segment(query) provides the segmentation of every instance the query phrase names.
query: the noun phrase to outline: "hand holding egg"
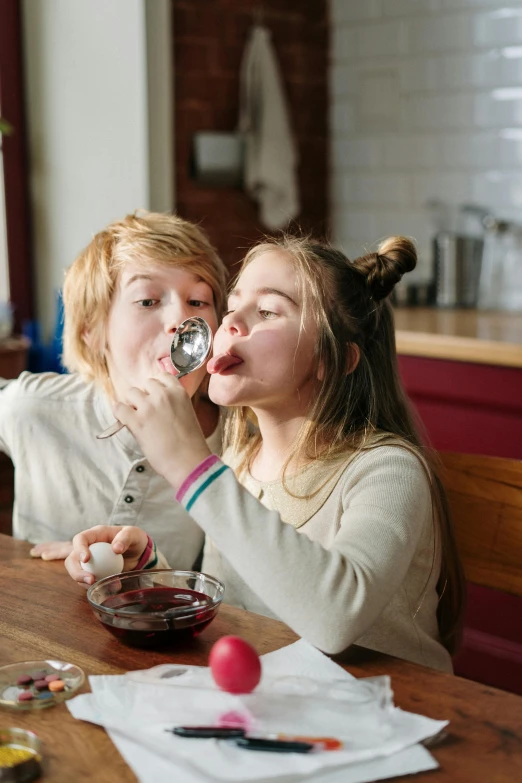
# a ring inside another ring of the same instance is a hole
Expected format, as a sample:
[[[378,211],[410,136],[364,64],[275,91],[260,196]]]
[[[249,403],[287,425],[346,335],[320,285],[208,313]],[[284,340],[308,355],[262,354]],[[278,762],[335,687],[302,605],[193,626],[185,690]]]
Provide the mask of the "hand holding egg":
[[[97,542],[89,545],[90,557],[89,561],[80,563],[82,569],[94,575],[97,581],[111,575],[117,574],[122,572],[124,565],[124,559],[122,555],[114,552],[110,543],[102,542]]]

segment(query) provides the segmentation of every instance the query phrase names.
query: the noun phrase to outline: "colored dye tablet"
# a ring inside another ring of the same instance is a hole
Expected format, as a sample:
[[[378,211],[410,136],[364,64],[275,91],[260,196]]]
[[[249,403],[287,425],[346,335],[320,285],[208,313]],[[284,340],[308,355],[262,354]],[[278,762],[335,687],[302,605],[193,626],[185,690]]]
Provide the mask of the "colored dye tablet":
[[[48,683],[59,680],[61,679],[60,675],[56,674],[48,674],[50,675],[46,675],[44,679]]]
[[[39,679],[34,682],[34,687],[39,691],[46,690],[48,687],[48,682],[44,679]]]
[[[33,682],[33,678],[31,676],[27,675],[22,675],[17,678],[16,683],[17,685],[22,686],[29,685]]]
[[[36,699],[40,701],[49,700],[49,699],[53,699],[53,694],[47,690],[41,692],[36,695]]]
[[[55,692],[59,692],[64,690],[65,689],[65,685],[63,681],[59,680],[50,681],[48,687],[50,691],[54,693]]]
[[[27,690],[20,693],[19,693],[17,698],[19,702],[30,701],[33,699],[33,695],[31,691]]]

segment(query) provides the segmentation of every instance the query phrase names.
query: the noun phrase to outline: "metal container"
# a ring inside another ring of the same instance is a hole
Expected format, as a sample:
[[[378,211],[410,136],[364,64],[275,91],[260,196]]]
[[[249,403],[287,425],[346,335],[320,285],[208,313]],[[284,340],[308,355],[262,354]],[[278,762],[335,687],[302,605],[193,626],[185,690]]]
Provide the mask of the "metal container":
[[[444,307],[476,307],[477,301],[484,242],[483,238],[462,235],[445,231],[437,234],[434,238],[435,280],[436,288],[435,301],[437,306]]]
[[[478,300],[478,308],[518,311],[522,311],[522,225],[513,222],[495,218],[489,215],[484,221],[486,232]]]
[[[40,778],[42,773],[41,764],[41,743],[37,736],[32,732],[19,728],[0,729],[0,783],[29,783]],[[20,756],[20,761],[17,760],[16,756]]]

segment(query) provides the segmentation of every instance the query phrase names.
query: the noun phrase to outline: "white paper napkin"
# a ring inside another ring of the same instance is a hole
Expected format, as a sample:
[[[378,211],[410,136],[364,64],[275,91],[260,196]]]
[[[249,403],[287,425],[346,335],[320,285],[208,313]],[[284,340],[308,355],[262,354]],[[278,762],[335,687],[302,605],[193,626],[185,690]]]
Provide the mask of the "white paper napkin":
[[[328,701],[324,702],[319,725],[314,724],[318,711],[316,699],[298,703],[298,713],[292,700],[277,703],[277,713],[286,711],[297,733],[318,733],[348,739],[354,737],[341,751],[304,754],[281,754],[246,751],[224,741],[179,738],[164,730],[177,725],[212,725],[220,715],[232,712],[253,715],[257,731],[274,729],[274,717],[261,694],[242,697],[224,693],[215,687],[206,667],[189,667],[186,675],[165,679],[156,679],[166,670],[164,666],[122,676],[90,676],[92,694],[80,695],[66,703],[74,717],[103,725],[143,783],[155,783],[172,778],[181,783],[193,783],[212,780],[231,781],[300,780],[305,776],[334,783],[338,775],[331,771],[342,766],[343,782],[371,780],[437,767],[429,753],[416,743],[441,731],[447,722],[433,720],[392,708],[379,714],[379,726],[376,732],[375,714],[357,714],[351,719],[349,705],[341,704],[347,716],[340,714],[336,704],[334,715],[330,714]],[[325,692],[328,680],[359,682],[324,655],[302,640],[263,657],[263,679],[259,691],[270,690],[272,678],[291,675],[319,679]]]

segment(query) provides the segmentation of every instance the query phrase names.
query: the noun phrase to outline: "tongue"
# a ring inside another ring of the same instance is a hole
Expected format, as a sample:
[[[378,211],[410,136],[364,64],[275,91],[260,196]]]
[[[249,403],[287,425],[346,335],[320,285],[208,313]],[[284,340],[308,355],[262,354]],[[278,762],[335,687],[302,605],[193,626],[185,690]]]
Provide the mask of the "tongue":
[[[172,363],[168,357],[166,357],[160,361],[164,370],[165,371],[173,375],[177,375],[178,373],[176,369],[172,364]]]
[[[228,354],[222,354],[212,358],[207,365],[207,371],[212,374],[219,373],[235,365],[242,363],[242,359],[236,356]]]

